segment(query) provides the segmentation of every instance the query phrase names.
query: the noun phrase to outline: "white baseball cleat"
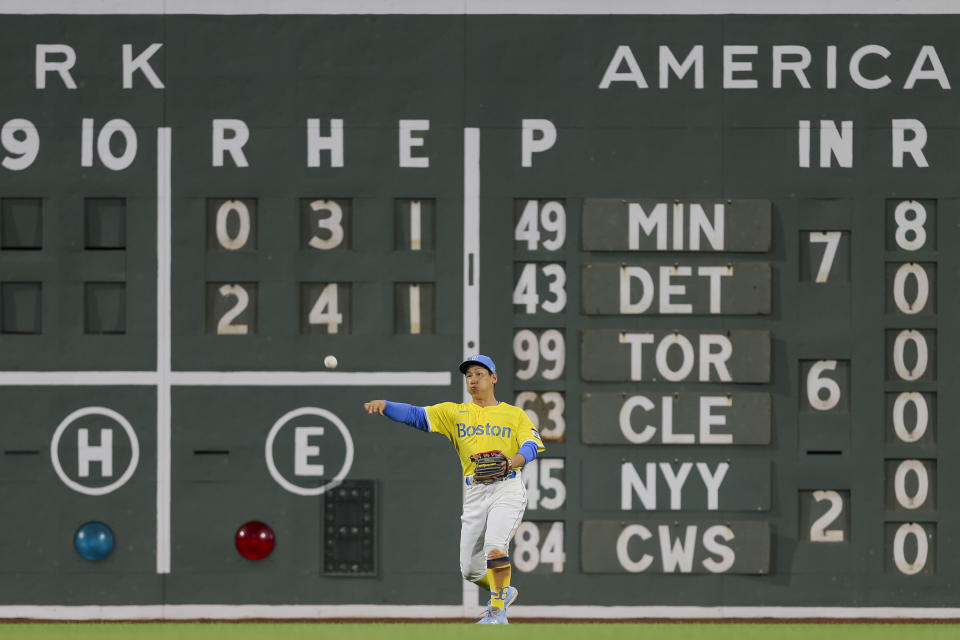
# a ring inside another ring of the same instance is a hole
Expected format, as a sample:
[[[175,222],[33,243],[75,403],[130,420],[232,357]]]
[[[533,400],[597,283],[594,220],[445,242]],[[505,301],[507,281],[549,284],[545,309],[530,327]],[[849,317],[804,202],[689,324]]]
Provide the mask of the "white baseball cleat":
[[[492,607],[487,609],[477,624],[509,624],[505,610],[502,610]]]
[[[505,609],[510,606],[514,603],[518,596],[518,589],[512,585],[507,588],[507,593],[505,599]]]
[[[504,608],[505,610],[514,603],[517,598],[519,593],[517,588],[513,586],[508,586],[504,600],[505,604]],[[489,600],[488,602],[488,610],[492,608]],[[491,601],[493,595],[491,592]]]

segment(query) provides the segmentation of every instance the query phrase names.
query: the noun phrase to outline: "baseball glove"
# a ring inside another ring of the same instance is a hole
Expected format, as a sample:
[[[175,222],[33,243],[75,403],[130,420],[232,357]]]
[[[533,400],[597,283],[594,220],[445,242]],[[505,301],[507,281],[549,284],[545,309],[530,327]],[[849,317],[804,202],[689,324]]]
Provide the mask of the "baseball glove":
[[[489,483],[500,479],[508,475],[511,469],[511,461],[499,450],[493,450],[474,454],[470,458],[475,464],[475,468],[474,481],[482,483]]]

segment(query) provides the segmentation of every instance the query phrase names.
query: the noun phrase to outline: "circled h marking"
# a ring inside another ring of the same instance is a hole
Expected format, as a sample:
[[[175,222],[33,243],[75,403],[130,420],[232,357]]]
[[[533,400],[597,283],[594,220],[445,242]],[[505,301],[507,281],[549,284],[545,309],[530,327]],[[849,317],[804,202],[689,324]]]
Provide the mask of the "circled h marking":
[[[328,410],[316,407],[301,407],[285,414],[273,424],[267,438],[265,448],[265,457],[268,470],[275,481],[287,490],[298,495],[311,496],[320,495],[329,489],[335,488],[341,484],[352,466],[354,451],[352,439],[346,425],[334,414]],[[280,429],[292,420],[303,415],[312,415],[322,417],[334,424],[340,432],[344,440],[346,450],[343,465],[331,481],[318,487],[304,487],[291,483],[278,471],[273,458],[273,444]]]
[[[80,493],[96,496],[107,494],[115,490],[127,482],[136,470],[139,458],[139,445],[135,432],[127,419],[119,413],[111,409],[104,407],[91,406],[76,410],[63,419],[56,429],[52,438],[50,448],[51,461],[58,476],[68,487]],[[108,485],[100,487],[89,487],[79,483],[70,478],[64,471],[59,460],[58,447],[60,439],[67,427],[78,419],[90,415],[100,415],[108,417],[116,422],[122,427],[130,442],[131,450],[131,459],[126,470],[117,480]]]

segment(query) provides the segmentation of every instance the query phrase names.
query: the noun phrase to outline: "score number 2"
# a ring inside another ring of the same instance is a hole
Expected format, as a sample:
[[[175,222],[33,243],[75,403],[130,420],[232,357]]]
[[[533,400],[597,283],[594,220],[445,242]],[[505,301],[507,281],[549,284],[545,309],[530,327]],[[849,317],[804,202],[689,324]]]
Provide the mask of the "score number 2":
[[[849,540],[850,528],[850,490],[814,490],[812,491],[801,491],[799,496],[800,504],[800,540],[813,543],[841,543]]]

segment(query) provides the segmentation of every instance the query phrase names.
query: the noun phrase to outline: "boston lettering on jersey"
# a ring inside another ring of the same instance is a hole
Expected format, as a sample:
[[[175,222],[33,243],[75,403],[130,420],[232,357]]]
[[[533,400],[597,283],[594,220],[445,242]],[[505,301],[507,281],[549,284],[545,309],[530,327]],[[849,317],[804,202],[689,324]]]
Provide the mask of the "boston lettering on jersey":
[[[457,423],[457,438],[463,438],[473,436],[480,436],[484,435],[493,436],[501,436],[505,438],[510,438],[512,433],[512,428],[508,426],[503,428],[499,425],[492,425],[489,423],[478,425],[465,425],[465,423]]]

